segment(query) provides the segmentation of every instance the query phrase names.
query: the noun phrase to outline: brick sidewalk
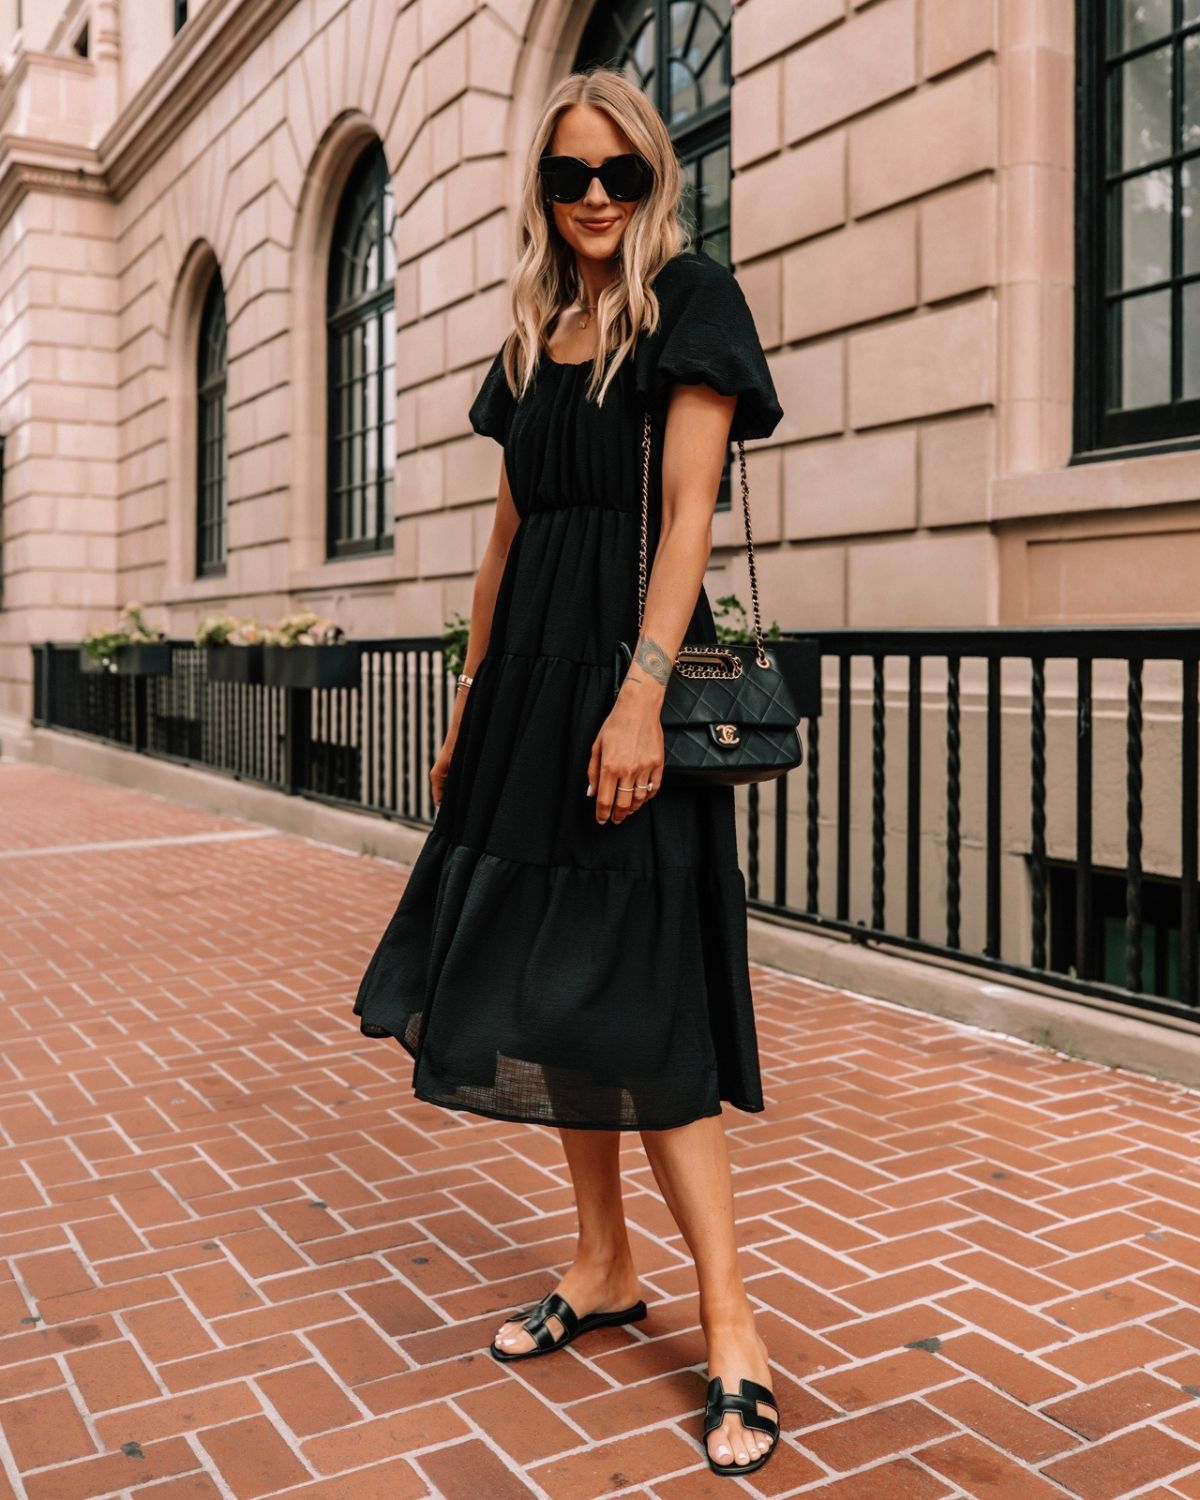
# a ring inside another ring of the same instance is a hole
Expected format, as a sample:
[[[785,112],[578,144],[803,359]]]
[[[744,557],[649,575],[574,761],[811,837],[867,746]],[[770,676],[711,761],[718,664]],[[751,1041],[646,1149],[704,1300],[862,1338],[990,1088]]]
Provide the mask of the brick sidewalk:
[[[505,1313],[548,1288],[573,1249],[571,1197],[556,1130],[486,1120],[412,1100],[408,1054],[360,1036],[350,1009],[356,980],[403,886],[398,867],[40,768],[0,764],[0,1171],[2,1499],[287,1497],[291,1500],[498,1500],[801,1495],[828,1500],[1200,1499],[1200,1095],[758,969],[754,973],[768,1111],[756,1117],[725,1109],[735,1163],[743,1263],[785,1418],[781,1451],[749,1482],[710,1476],[698,1441],[705,1377],[692,1270],[634,1133],[624,1153],[629,1221],[650,1315],[634,1328],[602,1331],[548,1359],[500,1367],[483,1347]]]

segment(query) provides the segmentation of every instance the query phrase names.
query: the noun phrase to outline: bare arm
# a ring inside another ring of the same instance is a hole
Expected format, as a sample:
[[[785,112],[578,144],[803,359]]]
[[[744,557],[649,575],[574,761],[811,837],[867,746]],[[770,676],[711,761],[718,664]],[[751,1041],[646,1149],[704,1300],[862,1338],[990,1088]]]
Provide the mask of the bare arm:
[[[503,456],[501,460],[496,504],[490,534],[475,579],[463,671],[472,677],[489,644],[495,602],[509,549],[520,520],[509,485]],[[456,690],[445,742],[430,772],[430,777],[435,805],[440,805],[442,788],[451,758],[467,696],[472,688],[459,686]]]
[[[661,710],[672,665],[696,605],[712,546],[711,524],[736,401],[702,384],[676,384],[672,390],[664,436],[662,490],[662,526],[648,578],[642,628],[632,662],[614,705],[594,743],[589,769],[589,795],[596,795],[596,821],[618,823],[659,791],[663,766]],[[654,789],[617,792],[617,786],[642,788],[652,780]]]

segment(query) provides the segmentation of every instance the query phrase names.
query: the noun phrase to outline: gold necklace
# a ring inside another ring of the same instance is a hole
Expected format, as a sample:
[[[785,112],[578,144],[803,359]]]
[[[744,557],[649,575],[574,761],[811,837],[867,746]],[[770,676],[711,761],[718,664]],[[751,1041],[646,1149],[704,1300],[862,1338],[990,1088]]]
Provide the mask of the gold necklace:
[[[596,311],[596,304],[591,305],[584,303],[584,315],[578,326],[582,329],[587,328],[590,315]]]

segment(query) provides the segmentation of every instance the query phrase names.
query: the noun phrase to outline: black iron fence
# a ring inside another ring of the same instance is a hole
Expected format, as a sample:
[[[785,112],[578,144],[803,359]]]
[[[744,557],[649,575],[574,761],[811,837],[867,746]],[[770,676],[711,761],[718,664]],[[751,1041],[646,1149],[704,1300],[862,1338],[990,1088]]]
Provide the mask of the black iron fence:
[[[172,642],[170,673],[156,675],[85,671],[77,644],[34,645],[34,724],[94,737],[131,750],[233,776],[291,793],[414,823],[431,823],[435,814],[427,775],[449,724],[453,680],[445,668],[441,641],[433,636],[361,642],[361,662],[355,686],[290,688],[214,679],[209,672],[210,652],[187,642]]]
[[[736,791],[751,909],[856,939],[954,959],[1000,975],[1039,978],[1081,995],[1101,996],[1162,1013],[1199,1016],[1197,855],[1199,631],[1188,626],[1073,629],[814,631],[823,659],[823,713],[804,719],[805,765],[787,777]],[[346,688],[288,689],[210,681],[203,649],[177,643],[169,676],[127,677],[81,672],[77,646],[35,646],[35,723],[93,736],[130,748],[420,825],[434,818],[427,774],[447,725],[453,688],[437,637],[364,642],[358,685]]]

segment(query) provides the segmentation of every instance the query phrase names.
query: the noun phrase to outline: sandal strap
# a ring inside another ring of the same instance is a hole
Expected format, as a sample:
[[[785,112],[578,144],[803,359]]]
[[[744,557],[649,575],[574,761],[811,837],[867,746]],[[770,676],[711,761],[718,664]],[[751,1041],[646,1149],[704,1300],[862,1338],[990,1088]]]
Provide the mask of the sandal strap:
[[[775,1407],[775,1400],[769,1388],[746,1377],[739,1380],[739,1394],[725,1392],[721,1376],[713,1376],[708,1385],[703,1431],[705,1436],[711,1431],[720,1426],[727,1412],[737,1412],[744,1426],[767,1433],[773,1438],[778,1437],[779,1425],[777,1418],[758,1413],[757,1402],[764,1401]]]
[[[764,1385],[754,1381],[747,1377],[742,1377],[739,1383],[741,1394],[757,1401],[762,1401],[776,1408],[775,1398],[772,1391]]]
[[[564,1338],[573,1336],[578,1324],[578,1318],[574,1310],[567,1301],[555,1292],[550,1292],[530,1310],[528,1318],[523,1322],[523,1326],[533,1337],[538,1348],[544,1350],[552,1348]],[[560,1337],[547,1327],[548,1319],[557,1315],[565,1333]]]

